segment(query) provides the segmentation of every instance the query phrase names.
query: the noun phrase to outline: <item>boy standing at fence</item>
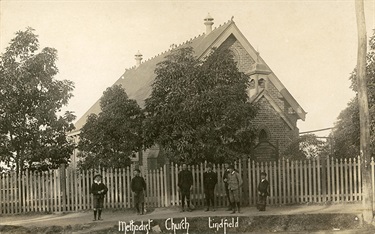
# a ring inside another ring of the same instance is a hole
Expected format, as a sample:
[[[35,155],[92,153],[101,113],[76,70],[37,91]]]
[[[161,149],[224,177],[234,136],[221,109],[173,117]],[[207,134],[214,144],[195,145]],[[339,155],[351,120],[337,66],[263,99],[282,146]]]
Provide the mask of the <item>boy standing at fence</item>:
[[[139,169],[135,169],[134,172],[134,178],[132,178],[131,183],[131,188],[134,194],[134,198],[135,206],[137,210],[137,214],[140,215],[140,214],[143,215],[144,213],[144,191],[146,191],[146,184],[144,178],[140,176],[140,171]],[[141,213],[140,211],[139,204],[141,204]]]
[[[93,202],[94,220],[92,221],[101,220],[101,213],[103,208],[104,198],[108,190],[108,188],[102,182],[102,176],[100,175],[95,175],[94,178],[94,182],[91,187],[90,192],[91,193],[93,194]],[[97,217],[97,211],[98,213],[98,220]]]
[[[212,206],[212,211],[215,211],[214,198],[214,190],[217,183],[217,173],[212,171],[212,164],[208,164],[207,167],[207,171],[203,173],[203,178],[204,190],[207,204],[207,208],[206,211],[209,211],[210,205],[211,202]]]
[[[190,191],[192,190],[193,180],[192,172],[187,169],[187,165],[184,163],[182,166],[182,171],[179,172],[178,177],[178,189],[181,195],[182,210],[180,211],[184,212],[185,210],[185,199],[186,197],[186,202],[188,206],[187,211],[191,211],[190,200]]]
[[[233,165],[230,165],[229,168],[229,172],[227,178],[229,193],[232,209],[232,214],[236,213],[236,206],[237,208],[238,213],[240,213],[240,187],[242,186],[243,182],[241,177],[239,173],[235,171]]]
[[[265,211],[266,208],[267,196],[269,196],[269,183],[267,179],[266,178],[267,174],[265,172],[261,172],[261,180],[258,185],[258,196],[257,209],[260,211]]]

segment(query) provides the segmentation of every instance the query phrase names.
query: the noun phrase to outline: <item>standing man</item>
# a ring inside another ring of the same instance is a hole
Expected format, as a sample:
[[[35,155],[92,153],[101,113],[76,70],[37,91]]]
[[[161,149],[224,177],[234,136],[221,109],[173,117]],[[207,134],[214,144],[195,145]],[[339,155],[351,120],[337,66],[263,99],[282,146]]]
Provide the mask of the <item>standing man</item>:
[[[210,205],[211,202],[212,206],[212,211],[215,211],[214,198],[214,190],[217,183],[217,173],[212,171],[212,164],[208,164],[207,167],[207,171],[203,173],[203,178],[204,190],[207,204],[207,208],[206,211],[209,211]]]
[[[191,212],[190,203],[190,191],[192,190],[193,180],[192,172],[187,169],[187,166],[185,162],[182,166],[182,171],[179,172],[178,177],[178,189],[181,194],[182,210],[180,211],[184,212],[185,210],[185,197],[188,206],[187,211]]]
[[[144,178],[140,176],[140,171],[139,169],[135,169],[134,172],[134,178],[132,178],[131,184],[131,188],[134,194],[134,198],[135,206],[137,210],[137,214],[139,215],[143,215],[144,213],[144,191],[146,191],[146,184]],[[141,213],[140,210],[139,205],[141,202]]]
[[[229,164],[227,163],[224,164],[224,169],[225,169],[224,171],[223,178],[225,190],[228,201],[229,206],[227,210],[227,211],[231,211],[232,209],[229,193],[228,184],[228,180],[229,168]]]
[[[103,208],[104,198],[108,190],[108,188],[102,182],[102,176],[100,175],[95,175],[94,178],[94,182],[91,187],[90,192],[92,195],[93,193],[93,202],[94,220],[92,221],[96,221],[97,219],[97,211],[98,213],[98,220],[102,220],[101,217],[101,213]]]
[[[230,213],[234,214],[236,211],[236,206],[237,208],[238,213],[240,213],[240,186],[241,188],[243,182],[241,177],[239,173],[235,171],[233,165],[230,165],[229,167],[228,180],[228,185],[229,193],[231,204],[233,211]]]
[[[269,183],[267,179],[266,178],[267,174],[265,172],[261,172],[260,174],[261,176],[261,180],[259,184],[258,185],[258,193],[259,197],[258,198],[257,209],[260,211],[265,211],[266,208],[267,196],[269,196]]]

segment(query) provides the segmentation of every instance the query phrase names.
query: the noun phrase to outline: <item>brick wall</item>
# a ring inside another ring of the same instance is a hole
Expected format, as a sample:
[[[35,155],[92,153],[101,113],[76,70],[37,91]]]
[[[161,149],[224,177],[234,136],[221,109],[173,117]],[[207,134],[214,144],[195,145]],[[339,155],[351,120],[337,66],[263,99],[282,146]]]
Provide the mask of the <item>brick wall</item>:
[[[224,41],[220,47],[221,48],[229,48],[234,54],[234,58],[240,71],[247,73],[251,65],[255,62],[252,58],[243,47],[236,39],[232,34],[225,42]]]
[[[292,140],[298,136],[298,129],[290,129],[287,123],[283,120],[279,114],[272,106],[264,96],[257,102],[261,105],[258,113],[254,120],[254,123],[259,132],[263,127],[269,134],[269,142],[275,146],[278,147],[280,155],[291,142]]]
[[[274,85],[265,76],[266,84],[266,89],[268,93],[284,113],[293,126],[292,130],[287,123],[286,123],[272,106],[264,97],[259,100],[260,108],[258,115],[254,120],[254,124],[259,131],[263,128],[265,128],[269,134],[269,139],[270,143],[277,147],[279,151],[280,156],[293,139],[297,138],[299,130],[296,125],[297,121],[297,118],[295,114],[288,114],[289,105],[282,97],[280,93]],[[233,51],[239,70],[245,73],[249,71],[251,65],[255,62],[243,47],[236,39],[232,34],[220,47],[231,49]],[[258,78],[265,78],[262,76]]]

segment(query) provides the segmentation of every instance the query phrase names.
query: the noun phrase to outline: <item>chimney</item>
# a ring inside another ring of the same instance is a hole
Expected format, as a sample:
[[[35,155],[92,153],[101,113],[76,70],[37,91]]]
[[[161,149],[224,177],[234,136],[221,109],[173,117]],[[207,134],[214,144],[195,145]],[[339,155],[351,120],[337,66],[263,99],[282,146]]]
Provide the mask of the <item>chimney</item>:
[[[142,57],[143,56],[139,51],[135,54],[136,66],[137,67],[139,67],[141,63]]]
[[[213,20],[215,20],[210,16],[209,12],[208,14],[204,20],[204,24],[206,25],[206,37],[212,30],[212,25],[214,24]]]

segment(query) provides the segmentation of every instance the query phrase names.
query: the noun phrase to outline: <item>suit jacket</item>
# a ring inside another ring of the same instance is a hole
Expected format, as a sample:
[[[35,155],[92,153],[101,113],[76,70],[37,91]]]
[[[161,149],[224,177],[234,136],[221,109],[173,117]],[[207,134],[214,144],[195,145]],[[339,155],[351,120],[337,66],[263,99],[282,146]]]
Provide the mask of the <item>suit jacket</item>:
[[[258,192],[259,192],[261,196],[267,196],[271,195],[269,193],[269,184],[268,180],[265,179],[259,183],[258,186]]]
[[[217,183],[217,173],[212,171],[210,172],[206,171],[205,173],[204,171],[203,178],[204,190],[213,190],[215,187]]]
[[[108,189],[102,182],[98,184],[94,182],[91,187],[90,192],[91,193],[95,196],[99,196],[100,198],[104,198],[104,197],[106,194],[108,190]],[[104,192],[99,192],[102,191]]]
[[[193,184],[193,179],[192,172],[186,169],[179,172],[178,177],[178,187],[183,190],[190,190],[190,188]]]
[[[231,172],[233,173],[228,173],[228,189],[231,190],[236,190],[240,188],[242,186],[243,182],[241,177],[239,173],[235,171]]]
[[[138,193],[144,190],[146,190],[146,184],[144,178],[140,176],[135,176],[131,181],[131,187],[132,191]]]

